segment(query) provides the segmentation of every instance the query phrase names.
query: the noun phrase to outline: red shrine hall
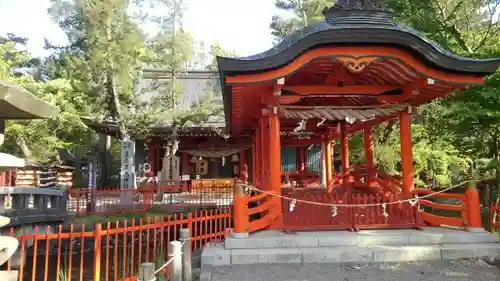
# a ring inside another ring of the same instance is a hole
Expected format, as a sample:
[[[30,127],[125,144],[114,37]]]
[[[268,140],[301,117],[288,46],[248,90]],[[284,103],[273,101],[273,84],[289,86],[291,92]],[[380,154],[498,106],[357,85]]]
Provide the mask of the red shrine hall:
[[[272,49],[256,55],[242,58],[218,57],[218,63],[222,85],[227,130],[232,136],[251,135],[252,174],[251,185],[256,187],[253,192],[236,187],[234,204],[234,233],[241,236],[263,228],[278,229],[309,229],[400,228],[420,226],[422,219],[415,202],[410,200],[400,204],[387,204],[383,203],[409,199],[414,197],[414,174],[412,154],[411,117],[415,107],[464,89],[471,85],[483,84],[485,76],[494,73],[500,64],[500,59],[480,60],[465,58],[454,55],[427,39],[419,32],[407,26],[393,22],[393,14],[382,7],[379,1],[341,1],[324,12],[325,20],[311,25],[287,37]],[[376,171],[374,160],[373,125],[397,119],[400,125],[402,179],[397,179]],[[304,156],[310,145],[320,146],[320,174],[317,188],[303,185],[303,177],[308,175],[308,168]],[[349,159],[349,135],[361,131],[364,136],[365,164],[352,168]],[[287,170],[283,162],[288,160],[283,153],[284,148],[296,148],[298,161],[297,169]],[[340,151],[341,165],[336,169],[332,163],[334,150]],[[345,205],[360,204],[374,204],[374,206],[348,207],[329,207],[320,203]],[[258,207],[248,208],[253,201]],[[304,201],[319,203],[307,205]]]

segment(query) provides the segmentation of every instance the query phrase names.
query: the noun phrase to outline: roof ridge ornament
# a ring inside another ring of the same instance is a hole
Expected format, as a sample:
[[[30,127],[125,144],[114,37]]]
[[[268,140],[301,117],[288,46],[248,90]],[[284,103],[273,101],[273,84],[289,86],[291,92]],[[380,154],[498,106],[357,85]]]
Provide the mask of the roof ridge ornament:
[[[381,0],[337,0],[336,4],[331,8],[333,9],[344,10],[381,10],[386,11],[383,4]]]
[[[323,12],[326,21],[331,24],[372,24],[393,25],[393,12],[385,7],[382,0],[337,0],[336,4],[329,8],[325,8]]]

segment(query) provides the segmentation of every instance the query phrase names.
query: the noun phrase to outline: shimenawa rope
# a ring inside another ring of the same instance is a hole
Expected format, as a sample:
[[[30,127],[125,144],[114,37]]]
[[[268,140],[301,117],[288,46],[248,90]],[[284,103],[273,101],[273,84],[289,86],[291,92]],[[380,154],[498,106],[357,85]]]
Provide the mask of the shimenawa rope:
[[[417,196],[417,194],[414,198],[403,200],[399,200],[382,203],[358,204],[336,204],[317,202],[299,199],[291,197],[279,195],[272,192],[262,190],[256,187],[244,184],[240,184],[252,190],[267,194],[271,196],[281,198],[289,201],[298,202],[314,205],[334,207],[361,207],[382,206],[395,204],[408,203],[414,205],[421,199],[429,198],[434,196],[448,191],[471,182],[476,182],[476,180],[468,180],[444,189],[439,191],[433,192],[433,193],[421,196]]]

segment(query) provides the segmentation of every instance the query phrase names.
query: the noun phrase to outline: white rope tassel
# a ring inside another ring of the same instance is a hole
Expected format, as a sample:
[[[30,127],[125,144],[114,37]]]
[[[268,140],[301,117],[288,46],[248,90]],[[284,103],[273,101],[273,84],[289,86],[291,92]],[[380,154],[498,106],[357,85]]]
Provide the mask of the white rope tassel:
[[[384,202],[382,205],[382,216],[387,217],[385,218],[389,217],[389,213],[388,215],[386,208],[386,204]]]
[[[301,120],[298,124],[298,125],[294,130],[295,133],[299,131],[301,131],[305,130],[306,124],[306,120],[302,119],[304,120]]]
[[[223,168],[225,165],[225,157],[223,156],[221,160]]]
[[[294,200],[291,201],[289,205],[289,208],[290,212],[294,212],[293,211],[297,202],[298,201],[294,199]]]
[[[418,197],[414,197],[413,199],[409,199],[408,201],[413,208],[418,202]]]
[[[325,122],[326,120],[326,118],[322,118],[321,121],[320,120],[317,124],[317,128],[318,127],[322,126]]]
[[[338,207],[334,206],[331,206],[331,215],[332,217],[336,217],[338,214]]]

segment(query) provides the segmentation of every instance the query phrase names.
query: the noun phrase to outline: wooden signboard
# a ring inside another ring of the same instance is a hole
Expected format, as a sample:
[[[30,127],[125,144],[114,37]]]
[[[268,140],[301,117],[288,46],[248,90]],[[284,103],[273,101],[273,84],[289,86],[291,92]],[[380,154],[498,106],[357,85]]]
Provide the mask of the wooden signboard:
[[[205,191],[214,190],[217,192],[223,191],[226,192],[232,192],[235,183],[235,179],[233,178],[222,178],[220,179],[208,179],[192,180],[191,182],[191,186],[193,191]]]
[[[207,175],[208,173],[208,161],[204,160],[200,160],[196,162],[196,171],[197,175]]]

